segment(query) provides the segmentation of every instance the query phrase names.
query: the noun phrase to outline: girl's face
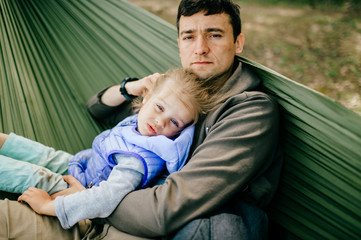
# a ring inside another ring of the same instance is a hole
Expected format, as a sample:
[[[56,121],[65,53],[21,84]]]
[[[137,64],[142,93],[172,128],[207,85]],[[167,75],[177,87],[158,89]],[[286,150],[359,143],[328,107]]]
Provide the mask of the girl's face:
[[[182,103],[177,95],[172,93],[167,87],[163,87],[158,93],[148,97],[144,96],[143,105],[140,110],[138,116],[138,130],[142,135],[146,136],[150,136],[163,135],[169,138],[173,138],[185,128],[193,119],[191,111]]]

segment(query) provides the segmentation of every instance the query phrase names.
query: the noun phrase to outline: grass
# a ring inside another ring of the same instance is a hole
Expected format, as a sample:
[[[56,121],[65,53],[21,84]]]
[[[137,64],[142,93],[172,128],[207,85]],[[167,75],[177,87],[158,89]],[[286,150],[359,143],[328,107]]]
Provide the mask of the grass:
[[[313,7],[307,4],[298,3],[290,5],[284,1],[264,0],[238,0],[241,10],[243,32],[246,37],[246,45],[242,55],[277,71],[294,80],[312,88],[338,101],[356,112],[361,113],[361,16],[358,5],[354,7],[346,4],[337,6],[324,4]],[[175,24],[176,13],[179,0],[129,0],[161,17],[172,24]]]
[[[243,1],[242,16],[244,20],[245,32],[248,44],[245,49],[244,54],[248,58],[253,59],[275,70],[292,79],[308,86],[338,101],[357,112],[361,113],[361,99],[360,95],[361,85],[361,18],[348,17],[348,12],[343,9],[313,9],[307,6],[276,6],[270,5],[261,7],[253,2],[248,4]]]

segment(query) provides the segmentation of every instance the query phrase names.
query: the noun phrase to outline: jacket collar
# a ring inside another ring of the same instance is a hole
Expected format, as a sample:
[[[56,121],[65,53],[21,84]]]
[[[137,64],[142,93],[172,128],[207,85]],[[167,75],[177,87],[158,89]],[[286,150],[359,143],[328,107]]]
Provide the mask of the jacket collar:
[[[235,69],[233,73],[230,77],[226,82],[221,91],[225,93],[234,93],[234,94],[246,91],[251,91],[258,87],[259,86],[261,82],[259,78],[248,68],[250,68],[248,64],[244,63],[242,63],[240,58],[236,56],[234,62],[234,67]]]

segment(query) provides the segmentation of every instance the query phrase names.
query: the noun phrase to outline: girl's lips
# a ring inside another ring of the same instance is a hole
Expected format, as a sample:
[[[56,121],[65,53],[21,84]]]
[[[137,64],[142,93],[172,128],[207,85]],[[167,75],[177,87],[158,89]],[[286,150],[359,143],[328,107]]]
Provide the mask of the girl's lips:
[[[149,124],[147,124],[147,128],[150,133],[156,135],[156,132],[154,128]]]

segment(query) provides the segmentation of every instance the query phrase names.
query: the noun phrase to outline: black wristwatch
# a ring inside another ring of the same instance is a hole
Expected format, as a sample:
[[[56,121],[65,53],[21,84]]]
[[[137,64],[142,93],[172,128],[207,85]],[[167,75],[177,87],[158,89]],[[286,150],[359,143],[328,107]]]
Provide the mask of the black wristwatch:
[[[128,78],[123,79],[121,83],[120,90],[121,94],[128,100],[131,100],[137,97],[137,96],[132,95],[128,94],[128,93],[125,87],[125,84],[128,82],[139,80],[138,78],[126,77]]]

